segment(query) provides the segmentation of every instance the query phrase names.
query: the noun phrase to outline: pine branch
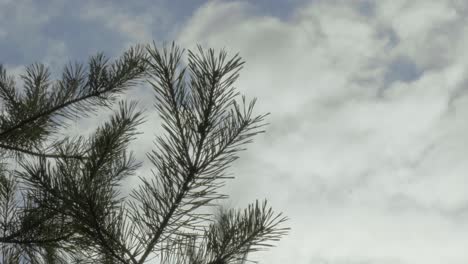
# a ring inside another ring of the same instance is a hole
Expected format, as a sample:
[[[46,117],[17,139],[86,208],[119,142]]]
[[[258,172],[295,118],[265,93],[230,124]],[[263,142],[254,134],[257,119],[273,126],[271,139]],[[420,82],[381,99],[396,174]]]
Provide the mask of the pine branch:
[[[133,254],[129,251],[125,245],[121,244],[119,240],[114,239],[114,237],[106,232],[106,229],[101,226],[99,222],[97,222],[98,217],[93,209],[93,205],[90,201],[88,204],[91,208],[91,212],[92,226],[97,235],[97,239],[99,240],[101,246],[106,249],[106,252],[124,264],[128,263],[127,259],[123,258],[115,249],[113,245],[109,245],[109,240],[116,244],[118,248],[124,252],[129,257],[131,262],[135,264],[138,263]]]
[[[57,111],[70,106],[76,103],[78,103],[94,97],[99,98],[100,95],[105,93],[109,91],[100,91],[102,92],[97,92],[71,100],[65,102],[61,104],[53,106],[53,107],[42,112],[36,114],[30,117],[19,122],[15,125],[4,130],[4,131],[0,132],[0,138],[10,134],[16,130],[26,125],[27,124],[34,122],[34,121],[43,117],[46,117]]]
[[[107,252],[124,264],[128,260],[119,253],[124,252],[131,259],[136,262],[124,243],[108,230],[114,223],[103,223],[109,211],[110,213],[120,201],[116,197],[116,193],[113,188],[117,187],[117,183],[130,174],[138,167],[131,155],[127,157],[124,151],[129,142],[137,132],[135,127],[142,122],[141,113],[135,110],[136,104],[120,103],[120,110],[114,114],[110,121],[99,127],[89,141],[87,157],[86,161],[72,160],[62,157],[56,160],[56,167],[51,167],[43,157],[39,163],[24,161],[20,164],[25,171],[18,174],[26,183],[30,192],[34,194],[37,190],[52,195],[51,199],[39,201],[44,206],[71,218],[77,228],[75,233],[84,243],[79,246],[96,246]],[[65,145],[61,152],[66,153],[69,148]]]
[[[0,63],[0,97],[7,101],[6,103],[10,104],[12,106],[16,106],[17,104],[17,96],[16,92],[14,88],[14,79],[6,75],[6,69]]]
[[[21,148],[0,143],[0,148],[1,148],[12,151],[19,152],[33,156],[41,158],[52,158],[56,159],[60,158],[71,159],[75,159],[82,160],[87,159],[87,157],[80,155],[66,155],[58,154],[42,153],[24,149]]]
[[[161,53],[155,48],[151,50],[150,72],[155,82],[150,82],[159,98],[156,107],[160,114],[167,137],[157,137],[158,151],[154,151],[148,156],[158,171],[156,181],[152,182],[143,179],[144,185],[132,196],[142,203],[141,208],[145,213],[144,217],[135,217],[146,224],[151,231],[149,240],[144,243],[148,246],[141,256],[138,263],[142,264],[159,243],[178,233],[180,229],[189,228],[196,229],[196,219],[206,219],[206,217],[192,212],[196,209],[224,196],[215,193],[221,184],[216,182],[224,178],[224,171],[228,165],[236,159],[235,153],[243,149],[238,147],[250,142],[250,138],[261,132],[264,115],[252,117],[253,101],[247,108],[241,109],[234,99],[236,94],[231,87],[243,62],[236,56],[227,61],[224,51],[217,58],[211,48],[206,54],[199,46],[199,54],[189,52],[190,86],[186,87],[183,81],[185,69],[178,71],[181,53],[173,44],[169,52],[165,47]]]
[[[161,254],[162,263],[181,264],[216,264],[246,261],[246,254],[268,247],[286,233],[287,229],[280,226],[286,219],[263,204],[250,205],[245,211],[226,211],[212,223],[211,213],[201,213],[200,208],[213,205],[213,201],[227,197],[217,192],[227,178],[232,178],[226,171],[253,137],[263,132],[265,115],[254,115],[255,99],[248,103],[243,96],[240,101],[233,86],[244,63],[238,55],[228,58],[226,51],[203,50],[199,45],[197,52],[188,51],[188,60],[185,66],[182,61],[183,52],[173,43],[170,48],[147,47],[148,57],[135,51],[128,53],[111,66],[101,53],[90,60],[88,74],[80,64],[66,66],[61,81],[51,86],[48,70],[40,65],[32,65],[22,77],[25,84],[24,93],[17,93],[13,81],[0,66],[0,99],[6,103],[0,118],[0,149],[30,156],[19,160],[20,170],[13,170],[21,181],[21,193],[25,195],[28,208],[19,208],[12,196],[11,182],[0,179],[0,195],[8,194],[8,199],[1,199],[3,237],[0,237],[0,246],[10,248],[4,258],[49,261],[73,259],[79,261],[131,264],[142,264],[148,261],[152,253]],[[118,111],[88,138],[60,139],[44,149],[42,142],[66,124],[65,120],[92,112],[101,107],[109,107],[119,94],[145,74],[148,67],[157,102],[155,106],[162,120],[163,135],[156,137],[154,150],[146,154],[154,167],[152,179],[140,177],[142,184],[130,193],[131,199],[122,196],[119,191],[123,179],[134,174],[140,165],[127,150],[130,141],[137,135],[136,126],[142,122],[141,112],[136,111],[136,104],[120,103]]]
[[[209,264],[228,263],[232,261],[244,260],[247,253],[258,251],[273,245],[266,241],[277,241],[288,232],[289,228],[279,227],[288,219],[280,214],[275,215],[271,208],[268,207],[265,200],[261,206],[256,200],[256,203],[248,206],[247,210],[235,212],[233,209],[226,212],[221,212],[216,222],[210,226],[210,228],[205,236],[207,240],[205,248],[206,254],[212,256],[212,260],[206,263]]]
[[[64,241],[71,237],[72,234],[68,234],[61,236],[57,237],[48,239],[15,239],[14,236],[2,237],[0,237],[0,243],[13,244],[17,244],[38,245],[43,245],[52,243],[56,243]]]
[[[27,74],[22,76],[25,83],[25,95],[16,99],[18,103],[7,108],[7,117],[2,123],[3,128],[0,134],[0,138],[5,138],[21,131],[24,135],[27,131],[19,130],[26,126],[41,128],[38,132],[46,135],[55,128],[64,124],[64,120],[56,119],[60,117],[69,119],[95,110],[97,106],[107,107],[115,98],[115,96],[136,83],[135,81],[146,74],[146,67],[145,56],[141,47],[131,49],[112,65],[107,65],[107,61],[101,54],[90,59],[89,74],[85,74],[82,66],[78,64],[65,68],[62,80],[58,81],[54,87],[50,88],[49,73],[43,65],[33,65],[27,69]],[[4,89],[4,94],[12,94]],[[37,120],[43,120],[37,124]]]
[[[175,200],[167,213],[164,217],[159,227],[159,228],[147,245],[147,248],[143,254],[138,262],[138,264],[140,264],[144,263],[149,254],[153,251],[155,245],[159,242],[162,235],[170,220],[174,214],[177,208],[179,207],[182,200],[186,194],[188,190],[188,186],[191,181],[192,181],[195,174],[193,173],[187,177],[187,179],[182,188],[182,190],[177,196]]]

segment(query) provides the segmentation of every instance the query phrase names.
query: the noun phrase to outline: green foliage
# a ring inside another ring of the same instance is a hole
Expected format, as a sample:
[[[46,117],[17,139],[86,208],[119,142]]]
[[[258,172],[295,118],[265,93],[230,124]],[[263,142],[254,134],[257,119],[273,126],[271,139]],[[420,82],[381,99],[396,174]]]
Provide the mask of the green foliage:
[[[227,53],[198,48],[197,52],[189,51],[187,65],[182,62],[183,51],[173,44],[160,50],[153,46],[132,48],[113,64],[102,55],[92,56],[87,67],[77,64],[67,66],[60,80],[53,82],[46,67],[38,64],[29,67],[21,77],[25,89],[18,90],[14,81],[0,65],[0,98],[2,102],[0,121],[0,153],[6,163],[0,167],[0,239],[2,263],[147,263],[157,257],[156,263],[205,264],[246,262],[248,254],[272,246],[271,242],[280,239],[288,231],[281,225],[287,218],[273,212],[266,202],[253,204],[244,210],[222,210],[216,218],[202,209],[227,196],[218,192],[229,177],[225,172],[238,157],[238,153],[258,134],[263,132],[265,115],[254,115],[255,100],[248,102],[232,88],[244,63],[238,55],[228,58]],[[140,164],[126,148],[137,135],[137,126],[144,121],[135,102],[119,102],[117,111],[89,137],[57,138],[57,132],[71,120],[88,115],[103,107],[111,107],[119,95],[143,78],[148,76],[156,97],[155,107],[161,118],[164,134],[156,137],[154,150],[147,154],[153,168],[153,175],[140,175],[141,184],[126,198],[119,193],[123,181],[134,174]]]

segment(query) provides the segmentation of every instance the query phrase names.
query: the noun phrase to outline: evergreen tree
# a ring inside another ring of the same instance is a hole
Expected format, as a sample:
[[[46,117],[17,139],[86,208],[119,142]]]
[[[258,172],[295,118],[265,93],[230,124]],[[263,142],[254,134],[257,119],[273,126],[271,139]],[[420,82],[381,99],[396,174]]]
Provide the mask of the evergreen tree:
[[[265,115],[253,114],[255,100],[248,102],[232,87],[244,63],[238,55],[228,58],[225,51],[203,50],[200,46],[196,52],[189,51],[187,64],[182,63],[183,51],[173,44],[160,50],[153,46],[132,48],[113,64],[102,55],[92,56],[87,67],[77,64],[67,66],[60,80],[52,82],[48,68],[38,64],[29,67],[21,78],[25,89],[18,90],[14,81],[0,65],[0,97],[1,101],[0,132],[0,154],[3,161],[0,165],[0,229],[1,263],[152,263],[213,264],[246,262],[247,254],[269,247],[289,230],[281,225],[287,218],[273,212],[266,202],[255,202],[244,210],[224,209],[215,217],[205,209],[227,196],[217,191],[230,176],[225,172],[255,135],[263,132]],[[153,167],[153,175],[140,175],[141,184],[125,198],[119,191],[123,181],[134,174],[140,164],[126,148],[138,133],[137,127],[144,120],[135,102],[120,101],[114,114],[89,137],[74,137],[60,136],[60,129],[71,121],[112,105],[119,95],[145,77],[149,78],[156,97],[155,107],[161,117],[164,134],[156,137],[154,150],[147,155]]]

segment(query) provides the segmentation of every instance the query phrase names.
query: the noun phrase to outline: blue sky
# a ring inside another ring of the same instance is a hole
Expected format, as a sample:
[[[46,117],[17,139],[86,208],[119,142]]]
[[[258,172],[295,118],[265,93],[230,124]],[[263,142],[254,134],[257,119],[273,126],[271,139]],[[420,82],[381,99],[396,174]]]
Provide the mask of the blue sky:
[[[66,49],[63,60],[80,60],[99,51],[104,51],[110,55],[116,54],[124,48],[126,44],[139,41],[135,37],[137,33],[133,34],[120,27],[129,22],[134,27],[142,26],[152,41],[172,41],[175,33],[182,27],[197,9],[208,2],[200,0],[189,1],[151,0],[127,1],[92,1],[88,0],[82,1],[49,0],[41,1],[22,0],[18,1],[2,0],[0,6],[2,10],[0,20],[2,25],[0,33],[2,55],[2,63],[10,65],[23,65],[38,61],[46,61],[53,51],[60,52],[55,49]],[[252,8],[256,14],[260,15],[280,17],[286,19],[290,16],[296,5],[303,4],[298,0],[276,1],[262,0],[251,2]]]
[[[468,2],[453,0],[428,1],[424,0],[340,0],[176,1],[150,0],[132,1],[0,0],[0,62],[5,64],[12,73],[20,73],[24,65],[39,61],[49,64],[56,73],[69,60],[85,61],[89,55],[102,51],[114,57],[131,44],[174,40],[185,48],[193,48],[198,42],[206,47],[225,48],[244,57],[247,63],[236,86],[249,97],[258,97],[258,112],[270,112],[268,132],[257,140],[233,167],[233,173],[238,177],[224,189],[231,195],[230,205],[243,206],[257,198],[267,198],[275,208],[290,217],[291,234],[281,241],[277,248],[252,256],[261,263],[352,264],[440,264],[460,264],[468,262],[468,161],[468,100],[466,95],[468,82]],[[151,150],[153,135],[161,130],[156,115],[140,128],[143,133],[133,147],[141,152]],[[143,105],[151,105],[151,92],[143,86],[129,92],[128,97],[140,99]],[[87,132],[84,126],[96,124],[100,118],[83,122],[74,129]],[[148,173],[149,166],[145,165],[140,174]]]

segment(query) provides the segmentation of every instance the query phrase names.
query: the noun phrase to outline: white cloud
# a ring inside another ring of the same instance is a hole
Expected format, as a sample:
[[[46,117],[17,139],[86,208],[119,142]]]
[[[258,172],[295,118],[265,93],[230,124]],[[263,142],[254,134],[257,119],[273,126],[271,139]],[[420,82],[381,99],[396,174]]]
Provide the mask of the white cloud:
[[[266,263],[461,263],[468,261],[468,254],[464,248],[467,243],[468,220],[467,163],[468,129],[466,99],[466,22],[460,6],[453,1],[378,1],[372,15],[362,13],[349,1],[319,1],[297,10],[289,21],[259,15],[246,3],[213,1],[199,9],[180,32],[178,41],[185,47],[200,43],[210,47],[225,47],[234,52],[238,51],[248,61],[238,84],[240,90],[251,96],[259,97],[259,110],[272,112],[267,135],[260,137],[242,157],[235,170],[237,178],[229,187],[233,201],[243,204],[256,198],[267,197],[277,209],[284,210],[291,219],[292,232],[276,249],[256,257]]]
[[[130,43],[149,43],[154,39],[153,32],[156,27],[160,28],[168,25],[169,15],[166,11],[161,1],[153,1],[151,5],[147,7],[144,11],[135,13],[128,10],[125,5],[120,5],[112,4],[112,2],[100,1],[88,1],[80,10],[80,17],[85,20],[96,21],[105,25],[109,29],[119,33],[128,38]]]
[[[276,249],[253,256],[263,263],[325,263],[330,264],[361,263],[466,263],[468,256],[466,249],[468,228],[467,155],[468,144],[466,116],[468,112],[467,80],[468,6],[467,1],[407,1],[403,0],[370,1],[319,0],[297,9],[287,20],[261,15],[246,1],[211,1],[196,11],[176,36],[183,47],[192,47],[197,43],[238,52],[248,61],[237,85],[242,92],[259,98],[258,110],[272,112],[267,134],[260,137],[241,158],[235,169],[236,180],[228,184],[228,190],[232,195],[232,203],[242,205],[256,198],[267,197],[275,208],[285,212],[290,218],[291,234],[282,241]],[[67,61],[68,46],[61,40],[46,40],[40,35],[44,25],[62,10],[63,0],[53,1],[48,7],[38,6],[31,0],[12,1],[0,0],[0,39],[11,39],[29,53],[39,53],[44,62],[58,69]],[[120,34],[131,43],[152,41],[155,28],[167,27],[174,20],[161,3],[151,5],[142,12],[135,12],[111,3],[90,0],[79,11],[82,19],[103,24],[109,29]],[[148,143],[160,129],[154,130],[155,117],[149,117],[149,121],[141,127],[142,134],[133,147],[142,154],[153,147]],[[129,96],[140,97],[151,111],[152,97],[141,88],[133,91]],[[8,65],[12,73],[22,72],[17,65]],[[37,46],[47,47],[39,52]]]
[[[459,56],[465,46],[460,47],[462,36],[466,30],[466,11],[462,11],[461,5],[455,5],[456,1],[384,1],[386,2],[378,6],[378,22],[391,26],[399,37],[400,44],[394,53],[405,53],[411,57],[414,61],[422,67],[427,68],[446,66],[453,61],[455,56]]]

